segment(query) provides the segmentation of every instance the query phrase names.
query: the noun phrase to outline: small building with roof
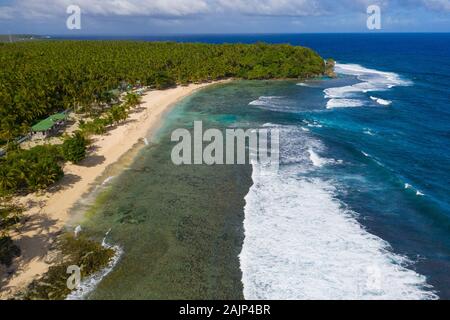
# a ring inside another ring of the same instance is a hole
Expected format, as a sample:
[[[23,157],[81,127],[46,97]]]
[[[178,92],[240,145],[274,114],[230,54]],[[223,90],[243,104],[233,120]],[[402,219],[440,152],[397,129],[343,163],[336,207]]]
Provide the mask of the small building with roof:
[[[67,112],[62,112],[53,115],[44,120],[43,120],[31,127],[31,133],[32,139],[44,139],[56,133],[59,129],[65,125],[67,118]]]

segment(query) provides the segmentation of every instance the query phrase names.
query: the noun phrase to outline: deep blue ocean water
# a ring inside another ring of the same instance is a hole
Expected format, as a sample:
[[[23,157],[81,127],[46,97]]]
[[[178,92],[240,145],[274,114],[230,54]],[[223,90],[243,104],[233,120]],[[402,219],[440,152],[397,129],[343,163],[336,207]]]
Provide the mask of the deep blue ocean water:
[[[245,298],[433,298],[433,293],[444,300],[450,297],[450,34],[309,34],[305,35],[216,35],[135,37],[134,40],[166,40],[215,43],[252,42],[288,43],[310,47],[326,58],[335,58],[339,79],[328,80],[320,79],[300,83],[289,81],[258,84],[250,82],[234,83],[227,89],[230,96],[239,90],[239,97],[234,97],[233,104],[240,106],[240,111],[222,113],[222,120],[250,126],[272,127],[281,130],[282,167],[277,177],[253,174],[255,184],[247,197],[246,218],[246,239],[241,257]]]
[[[357,214],[357,220],[371,233],[388,242],[395,253],[409,258],[413,263],[409,268],[426,277],[440,298],[450,298],[450,104],[450,34],[419,35],[315,35],[284,37],[273,36],[276,42],[289,42],[308,46],[318,51],[322,56],[335,58],[343,67],[345,73],[340,80],[315,82],[301,88],[288,87],[264,95],[282,97],[268,107],[273,112],[284,114],[280,123],[297,126],[303,122],[310,131],[312,139],[320,143],[314,152],[325,159],[335,159],[327,163],[319,164],[320,168],[309,175],[316,177],[337,188],[333,193],[343,206]],[[331,96],[347,99],[335,104],[340,107],[329,109],[330,99],[323,99],[323,88],[338,87]],[[368,272],[385,281],[388,270],[381,266],[365,268]],[[364,79],[360,89],[348,91],[339,89],[351,84],[355,76]],[[287,113],[281,99],[293,104]],[[361,70],[347,64],[357,64],[370,70]],[[378,70],[395,74],[378,75]],[[392,278],[390,283],[383,286],[397,286]],[[374,98],[381,99],[382,104],[377,103]]]

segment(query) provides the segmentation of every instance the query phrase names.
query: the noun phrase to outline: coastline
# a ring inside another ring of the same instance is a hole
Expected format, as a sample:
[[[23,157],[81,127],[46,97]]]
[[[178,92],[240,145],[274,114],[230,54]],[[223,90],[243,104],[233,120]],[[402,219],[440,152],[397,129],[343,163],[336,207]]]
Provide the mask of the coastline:
[[[0,269],[0,299],[7,299],[26,287],[30,282],[46,272],[51,265],[49,254],[52,250],[56,237],[63,232],[64,228],[71,219],[71,210],[80,198],[91,190],[98,178],[102,176],[109,167],[116,163],[129,151],[136,147],[144,138],[154,134],[161,125],[161,120],[176,103],[197,91],[208,86],[229,81],[225,80],[202,84],[193,84],[160,91],[151,91],[145,94],[141,106],[129,116],[125,123],[116,127],[103,136],[95,136],[91,147],[94,152],[79,165],[67,164],[64,168],[65,176],[61,182],[51,190],[40,194],[32,194],[18,199],[18,201],[26,207],[24,214],[26,224],[13,234],[13,238],[22,250],[22,256],[16,259],[12,267],[7,270]],[[14,270],[14,274],[8,278],[8,273]]]
[[[212,300],[244,300],[239,257],[244,239],[243,229],[245,198],[252,184],[252,167],[248,165],[219,165],[175,166],[171,160],[171,152],[174,144],[171,140],[171,132],[178,128],[192,129],[193,120],[202,120],[205,128],[226,129],[240,119],[225,116],[235,111],[246,112],[242,105],[233,103],[236,92],[243,85],[238,81],[224,86],[218,86],[200,91],[193,96],[180,102],[164,123],[157,140],[151,147],[142,149],[132,163],[126,163],[123,175],[109,174],[116,177],[110,186],[105,186],[93,204],[89,206],[82,222],[83,233],[92,239],[101,240],[108,232],[108,242],[120,246],[123,251],[120,261],[86,298],[90,300],[164,300],[177,299]],[[109,175],[104,175],[101,179],[107,179]]]

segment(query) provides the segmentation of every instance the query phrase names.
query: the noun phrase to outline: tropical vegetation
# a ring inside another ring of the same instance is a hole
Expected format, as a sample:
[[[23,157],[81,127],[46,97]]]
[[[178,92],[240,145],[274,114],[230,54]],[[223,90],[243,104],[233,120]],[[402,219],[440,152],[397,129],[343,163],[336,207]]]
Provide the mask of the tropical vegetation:
[[[89,143],[88,139],[80,132],[76,132],[73,136],[69,136],[65,139],[63,144],[61,148],[62,154],[65,160],[76,164],[80,162],[85,159],[87,151],[87,147]]]
[[[64,300],[71,291],[67,285],[67,280],[68,276],[67,271],[69,266],[79,266],[81,271],[81,278],[84,279],[100,271],[106,267],[115,253],[114,249],[104,247],[99,243],[82,236],[76,237],[69,234],[65,234],[59,238],[57,248],[61,255],[61,259],[49,268],[48,272],[44,274],[42,278],[34,280],[26,289],[25,291],[17,296],[17,299],[32,300]]]
[[[90,135],[104,134],[109,128],[126,120],[131,110],[141,104],[141,97],[134,93],[123,94],[124,88],[143,87],[160,90],[167,89],[179,85],[212,81],[226,78],[253,79],[308,78],[329,72],[323,59],[311,49],[291,45],[245,44],[226,44],[220,45],[159,42],[98,41],[32,41],[32,42],[0,43],[0,200],[19,194],[45,190],[63,177],[62,165],[66,160],[77,164],[85,158]],[[61,249],[69,257],[51,269],[43,278],[32,283],[24,299],[63,299],[68,293],[65,283],[67,264],[83,265],[86,275],[96,272],[105,266],[113,255],[112,251],[86,239],[64,238],[61,243]],[[55,113],[70,110],[83,116],[79,123],[79,131],[65,138],[62,145],[42,145],[26,150],[22,150],[16,139],[27,134],[35,123]],[[3,200],[0,204],[0,263],[10,265],[14,257],[20,255],[20,250],[13,242],[8,231],[21,220],[18,209]]]
[[[59,146],[45,145],[43,146],[38,146],[28,150],[19,150],[8,153],[6,157],[0,159],[0,196],[9,195],[22,192],[24,193],[37,191],[45,189],[60,179],[64,174],[60,164],[63,159],[60,153]]]
[[[93,112],[102,108],[112,100],[111,91],[118,88],[122,84],[140,85],[158,89],[164,89],[180,84],[184,85],[195,82],[202,82],[232,77],[248,79],[297,78],[310,77],[325,73],[325,61],[315,52],[306,48],[288,45],[271,45],[260,43],[252,45],[238,44],[225,44],[221,45],[157,42],[95,41],[35,41],[29,42],[8,43],[0,47],[0,128],[0,142],[6,143],[21,135],[28,133],[30,127],[38,120],[58,111],[71,109],[77,112]]]
[[[23,208],[10,202],[10,199],[0,197],[0,264],[8,267],[11,265],[14,258],[20,256],[21,252],[20,248],[14,243],[10,235],[10,231],[16,227],[22,219]]]

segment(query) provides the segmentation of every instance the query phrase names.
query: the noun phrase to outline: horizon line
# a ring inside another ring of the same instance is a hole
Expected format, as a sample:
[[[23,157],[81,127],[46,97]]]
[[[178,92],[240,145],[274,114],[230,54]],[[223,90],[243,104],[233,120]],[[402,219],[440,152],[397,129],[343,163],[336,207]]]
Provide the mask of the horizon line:
[[[79,34],[57,33],[40,34],[30,33],[6,33],[4,34],[0,33],[0,36],[10,35],[15,36],[19,35],[24,36],[35,36],[46,37],[44,36],[57,37],[61,36],[68,37],[95,36],[105,36],[126,37],[161,36],[246,36],[269,35],[311,35],[318,34],[322,35],[353,34],[370,35],[393,34],[450,34],[450,31],[413,31],[409,32],[395,31],[378,31],[376,32],[366,31],[364,32],[270,32],[240,33],[157,33],[135,34],[105,33]]]
[[[159,33],[137,34],[120,34],[116,33],[82,34],[35,34],[35,36],[64,37],[139,37],[178,37],[182,36],[186,37],[193,36],[191,37],[200,36],[264,36],[301,35],[369,35],[373,35],[402,34],[406,35],[423,34],[450,34],[450,31],[431,31],[409,32],[391,32],[388,31],[384,32],[298,32],[286,33],[282,32],[278,33]],[[25,36],[29,34],[21,34]]]

